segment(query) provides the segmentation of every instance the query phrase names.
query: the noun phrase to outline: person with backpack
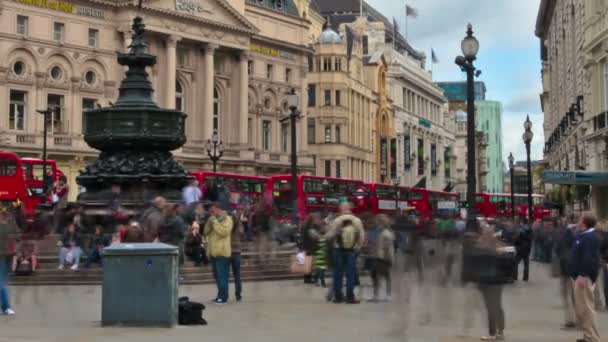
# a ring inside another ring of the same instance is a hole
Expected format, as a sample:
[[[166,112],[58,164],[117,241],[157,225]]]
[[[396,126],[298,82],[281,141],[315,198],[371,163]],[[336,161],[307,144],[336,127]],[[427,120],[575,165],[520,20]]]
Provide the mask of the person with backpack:
[[[334,265],[333,275],[334,303],[338,303],[345,302],[349,304],[356,304],[361,303],[355,298],[354,289],[356,282],[356,257],[357,253],[361,248],[365,239],[365,234],[361,220],[352,214],[350,203],[341,203],[339,210],[339,215],[331,224],[329,230],[325,235],[325,239],[334,239],[333,267]],[[343,287],[343,279],[346,274],[346,288],[347,286],[346,298],[344,298]]]

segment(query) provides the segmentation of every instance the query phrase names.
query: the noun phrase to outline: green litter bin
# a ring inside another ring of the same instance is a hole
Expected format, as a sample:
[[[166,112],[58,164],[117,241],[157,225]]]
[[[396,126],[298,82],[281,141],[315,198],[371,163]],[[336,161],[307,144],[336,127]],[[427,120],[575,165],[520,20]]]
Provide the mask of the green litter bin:
[[[172,327],[177,324],[178,296],[178,247],[161,243],[126,243],[111,245],[103,250],[104,269],[102,295],[102,326],[143,326]]]

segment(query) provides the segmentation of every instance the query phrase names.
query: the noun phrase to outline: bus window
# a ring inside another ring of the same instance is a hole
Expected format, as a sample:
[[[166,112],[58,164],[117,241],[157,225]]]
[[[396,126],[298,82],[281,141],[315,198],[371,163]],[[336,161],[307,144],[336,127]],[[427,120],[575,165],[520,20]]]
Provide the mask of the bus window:
[[[16,174],[17,170],[17,164],[15,160],[9,158],[1,157],[0,158],[0,176],[13,176]]]
[[[476,196],[476,202],[479,203],[485,203],[486,201],[486,196],[481,195],[477,195],[479,196]]]
[[[393,188],[388,187],[384,186],[376,186],[376,196],[379,198],[387,198],[394,199],[395,197],[395,189]]]
[[[419,192],[414,192],[410,191],[409,194],[408,199],[411,200],[422,200],[423,198],[423,194]]]

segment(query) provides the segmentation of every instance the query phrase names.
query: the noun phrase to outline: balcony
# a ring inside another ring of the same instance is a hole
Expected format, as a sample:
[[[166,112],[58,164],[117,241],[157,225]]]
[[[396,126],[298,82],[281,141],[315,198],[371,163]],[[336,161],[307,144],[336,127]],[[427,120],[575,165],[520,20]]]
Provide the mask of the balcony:
[[[14,131],[2,130],[0,134],[3,137],[0,142],[3,146],[7,146],[11,149],[21,150],[26,149],[38,151],[42,149],[43,143],[43,136],[42,132],[32,133],[21,131]],[[56,134],[48,133],[47,138],[47,149],[51,151],[54,150],[67,150],[65,149],[84,152],[91,152],[92,150],[84,141],[82,136],[73,134]]]

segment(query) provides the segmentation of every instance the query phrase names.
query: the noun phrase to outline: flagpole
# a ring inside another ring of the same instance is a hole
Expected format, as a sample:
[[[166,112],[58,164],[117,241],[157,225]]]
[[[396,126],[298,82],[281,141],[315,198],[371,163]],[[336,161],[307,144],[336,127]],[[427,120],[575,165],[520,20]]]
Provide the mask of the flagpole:
[[[408,38],[408,22],[407,7],[407,3],[405,3],[405,35],[405,39],[407,42]]]
[[[360,17],[363,17],[363,0],[360,0]]]
[[[397,50],[395,49],[396,45],[397,27],[396,25],[397,23],[395,18],[393,16],[393,46],[393,50]]]
[[[433,79],[433,69],[434,65],[433,54],[433,49],[431,45],[431,82]]]

